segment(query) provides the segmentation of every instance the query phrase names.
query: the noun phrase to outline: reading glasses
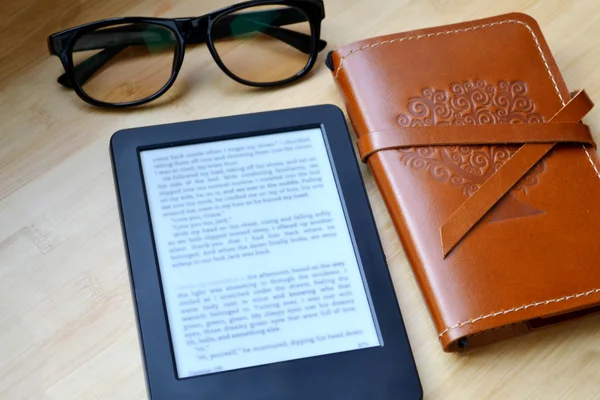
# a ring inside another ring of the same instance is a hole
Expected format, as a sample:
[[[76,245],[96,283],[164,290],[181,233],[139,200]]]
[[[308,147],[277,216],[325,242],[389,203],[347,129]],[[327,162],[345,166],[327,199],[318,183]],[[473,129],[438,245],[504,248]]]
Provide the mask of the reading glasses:
[[[126,107],[144,104],[161,96],[173,85],[182,64],[186,45],[205,43],[219,68],[237,82],[248,86],[267,87],[289,83],[307,74],[314,65],[319,52],[325,48],[326,42],[320,39],[320,23],[325,16],[323,0],[297,0],[289,1],[253,0],[230,6],[199,17],[167,19],[163,18],[128,17],[110,19],[86,24],[56,33],[48,37],[49,52],[60,58],[65,71],[57,80],[61,85],[74,90],[79,97],[92,105],[104,107]]]

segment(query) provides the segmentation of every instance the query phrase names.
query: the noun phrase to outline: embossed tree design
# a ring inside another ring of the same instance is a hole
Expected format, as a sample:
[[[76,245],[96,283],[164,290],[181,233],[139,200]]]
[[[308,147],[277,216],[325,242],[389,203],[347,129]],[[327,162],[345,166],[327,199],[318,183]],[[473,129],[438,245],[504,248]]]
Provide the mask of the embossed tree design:
[[[523,81],[500,81],[496,86],[487,84],[482,80],[451,84],[449,92],[426,87],[422,92],[422,97],[409,98],[408,109],[409,115],[400,114],[397,119],[398,124],[405,127],[439,125],[465,125],[515,123],[537,123],[544,122],[543,116],[534,112],[534,102],[526,96],[527,86]],[[427,171],[436,180],[449,183],[460,188],[465,195],[470,196],[519,149],[519,146],[490,146],[438,146],[403,149],[398,150],[402,162],[411,168]],[[538,183],[538,175],[546,169],[542,160],[527,174],[514,189],[526,192],[528,188]]]
[[[422,97],[409,98],[408,109],[409,115],[400,114],[397,119],[398,124],[406,127],[440,125],[464,125],[520,123],[538,123],[545,122],[543,116],[534,112],[535,106],[532,100],[526,95],[528,86],[522,81],[499,81],[497,85],[489,85],[482,80],[451,84],[449,91],[427,88],[422,91]],[[439,146],[399,149],[400,160],[407,166],[417,170],[425,170],[435,179],[441,182],[449,183],[461,189],[464,195],[471,196],[496,171],[518,150],[520,146],[490,146]],[[500,220],[542,213],[541,211],[519,201],[509,193],[495,208],[491,220]],[[512,189],[527,193],[527,189],[537,184],[539,176],[546,168],[543,159]]]

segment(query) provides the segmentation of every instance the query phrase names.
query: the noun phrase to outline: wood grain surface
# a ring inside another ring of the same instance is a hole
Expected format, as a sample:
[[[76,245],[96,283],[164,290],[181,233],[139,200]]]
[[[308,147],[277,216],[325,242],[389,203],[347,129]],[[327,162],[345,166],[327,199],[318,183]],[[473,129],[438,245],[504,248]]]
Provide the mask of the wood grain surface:
[[[127,0],[0,0],[0,238],[0,399],[144,399],[146,391],[108,152],[109,137],[124,128],[324,103],[343,105],[324,60],[324,51],[309,78],[276,90],[256,90],[237,84],[220,71],[202,45],[187,54],[177,83],[159,102],[129,111],[108,111],[91,107],[55,82],[63,70],[58,59],[47,54],[46,37],[57,30],[108,17],[132,15],[174,17],[199,15],[229,4],[225,1]],[[370,172],[362,168],[427,399],[600,399],[600,315],[583,318],[462,355],[443,354],[423,300]],[[329,42],[328,49],[371,36],[519,11],[528,13],[538,20],[570,89],[585,88],[593,99],[600,102],[600,3],[596,0],[516,0],[494,1],[460,0],[327,0],[322,37]],[[596,141],[600,141],[600,110],[595,108],[585,120],[593,129]]]

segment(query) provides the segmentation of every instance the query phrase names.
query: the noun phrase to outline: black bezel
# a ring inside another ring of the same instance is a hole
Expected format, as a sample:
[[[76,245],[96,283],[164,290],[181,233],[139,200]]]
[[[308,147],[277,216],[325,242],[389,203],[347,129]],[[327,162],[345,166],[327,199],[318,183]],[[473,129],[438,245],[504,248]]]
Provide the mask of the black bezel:
[[[251,400],[262,399],[405,399],[414,400],[422,398],[422,391],[388,269],[342,111],[334,105],[307,107],[123,130],[115,133],[111,139],[110,148],[119,209],[144,362],[149,396],[154,400],[202,399]],[[326,144],[352,231],[382,339],[383,346],[288,361],[178,380],[168,325],[139,156],[141,149],[157,148],[296,130],[320,126]]]

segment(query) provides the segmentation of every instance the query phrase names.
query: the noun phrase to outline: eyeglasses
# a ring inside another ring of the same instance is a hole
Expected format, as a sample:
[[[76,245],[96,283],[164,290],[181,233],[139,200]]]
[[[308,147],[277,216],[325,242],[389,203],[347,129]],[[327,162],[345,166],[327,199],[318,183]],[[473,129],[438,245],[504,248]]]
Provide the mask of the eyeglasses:
[[[319,52],[325,48],[326,42],[320,39],[320,24],[325,16],[323,0],[297,0],[289,1],[255,0],[241,3],[199,17],[167,19],[161,18],[128,17],[105,20],[79,26],[48,36],[49,53],[59,57],[66,72],[57,79],[61,85],[73,89],[80,98],[92,105],[106,107],[126,107],[144,104],[161,96],[173,85],[182,64],[186,45],[206,43],[214,60],[224,73],[236,81],[249,86],[266,87],[288,83],[306,75],[314,65]]]

